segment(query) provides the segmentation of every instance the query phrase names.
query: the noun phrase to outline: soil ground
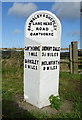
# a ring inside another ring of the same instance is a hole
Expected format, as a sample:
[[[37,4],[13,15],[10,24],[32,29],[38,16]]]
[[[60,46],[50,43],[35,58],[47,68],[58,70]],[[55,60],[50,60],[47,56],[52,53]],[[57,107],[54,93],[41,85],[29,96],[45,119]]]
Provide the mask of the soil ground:
[[[20,108],[25,109],[23,110],[28,110],[29,112],[33,111],[31,112],[36,112],[37,114],[37,112],[41,113],[46,114],[49,116],[54,115],[57,113],[61,113],[62,110],[63,113],[67,113],[68,111],[68,113],[72,111],[73,107],[72,104],[73,103],[67,100],[64,100],[59,110],[54,109],[56,108],[50,108],[52,107],[48,106],[41,108],[40,109],[32,105],[25,101],[24,100],[22,96],[16,96],[16,101]]]

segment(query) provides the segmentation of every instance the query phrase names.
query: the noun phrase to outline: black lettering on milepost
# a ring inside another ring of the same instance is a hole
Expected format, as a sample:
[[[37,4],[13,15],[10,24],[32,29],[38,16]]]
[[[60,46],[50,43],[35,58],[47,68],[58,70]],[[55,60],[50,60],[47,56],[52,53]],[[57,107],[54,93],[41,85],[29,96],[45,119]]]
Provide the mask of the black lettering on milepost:
[[[25,64],[25,68],[27,68],[27,64]]]

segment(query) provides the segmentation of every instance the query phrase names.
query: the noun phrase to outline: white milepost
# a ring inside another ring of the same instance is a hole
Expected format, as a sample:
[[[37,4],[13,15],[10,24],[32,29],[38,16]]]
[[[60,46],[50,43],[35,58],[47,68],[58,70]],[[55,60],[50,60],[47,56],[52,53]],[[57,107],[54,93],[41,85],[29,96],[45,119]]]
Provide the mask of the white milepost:
[[[58,95],[59,83],[59,72],[60,54],[60,48],[61,30],[61,26],[60,22],[56,16],[52,13],[48,11],[45,11],[41,10],[43,11],[38,11],[32,14],[27,20],[25,25],[24,36],[24,97],[25,101],[39,108],[50,105],[49,98],[50,95],[54,94],[54,96],[56,96]]]

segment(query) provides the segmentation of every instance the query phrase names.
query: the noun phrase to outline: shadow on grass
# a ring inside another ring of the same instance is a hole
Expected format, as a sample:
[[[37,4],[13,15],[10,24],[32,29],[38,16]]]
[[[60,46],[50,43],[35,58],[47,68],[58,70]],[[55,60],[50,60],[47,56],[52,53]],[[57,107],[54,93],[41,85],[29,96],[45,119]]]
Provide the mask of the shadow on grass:
[[[8,120],[14,120],[18,119],[16,120],[27,119],[31,119],[35,120],[35,117],[30,113],[28,111],[21,108],[20,108],[16,102],[12,101],[3,100],[2,103],[2,120],[5,120],[3,119]]]

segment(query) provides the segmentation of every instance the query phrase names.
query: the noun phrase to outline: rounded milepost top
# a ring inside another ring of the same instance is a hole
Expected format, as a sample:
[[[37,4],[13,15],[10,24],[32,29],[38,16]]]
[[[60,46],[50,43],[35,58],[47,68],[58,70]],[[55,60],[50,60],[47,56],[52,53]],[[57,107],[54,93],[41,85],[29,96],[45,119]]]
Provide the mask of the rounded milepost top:
[[[39,41],[41,38],[41,41],[43,37],[45,40],[50,38],[55,39],[61,36],[61,24],[58,18],[52,13],[48,11],[42,10],[40,11],[38,11],[32,14],[27,20],[25,26],[25,37],[27,37],[31,39],[36,40],[38,37]]]

